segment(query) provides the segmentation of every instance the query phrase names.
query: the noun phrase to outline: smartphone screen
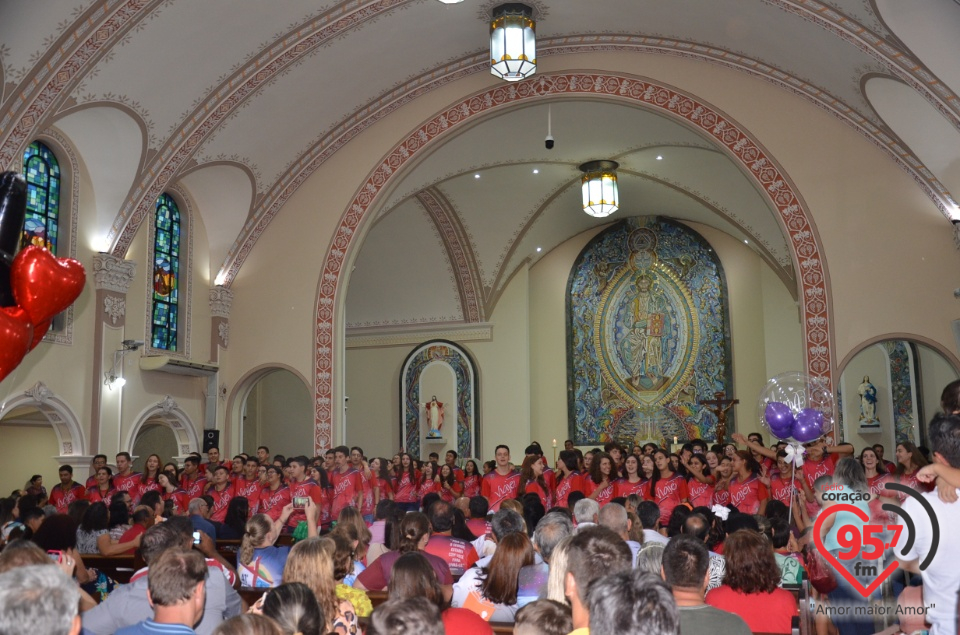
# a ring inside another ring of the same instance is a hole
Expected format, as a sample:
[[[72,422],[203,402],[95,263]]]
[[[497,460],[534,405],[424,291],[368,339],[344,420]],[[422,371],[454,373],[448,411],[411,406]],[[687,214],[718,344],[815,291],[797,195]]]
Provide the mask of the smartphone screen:
[[[62,556],[62,552],[57,550],[48,550],[48,555],[53,562],[60,563]]]
[[[194,531],[193,534],[193,544],[195,545],[199,545],[201,541],[201,536],[199,531]]]
[[[308,498],[306,497],[294,497],[293,502],[294,508],[298,508],[301,509],[306,507]]]

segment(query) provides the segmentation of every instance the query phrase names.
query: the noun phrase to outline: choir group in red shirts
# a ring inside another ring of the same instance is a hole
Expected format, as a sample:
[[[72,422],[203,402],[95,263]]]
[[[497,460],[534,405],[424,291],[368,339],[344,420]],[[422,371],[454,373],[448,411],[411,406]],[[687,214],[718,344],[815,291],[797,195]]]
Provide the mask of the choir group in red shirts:
[[[512,463],[509,446],[497,445],[493,459],[480,467],[472,458],[459,465],[457,451],[448,451],[442,464],[435,453],[422,462],[402,451],[391,458],[365,458],[362,448],[341,446],[327,452],[324,457],[270,457],[268,447],[261,446],[254,457],[243,454],[222,462],[218,448],[209,448],[205,464],[197,453],[186,457],[182,471],[173,462],[161,466],[161,458],[153,453],[146,459],[143,473],[132,471],[132,457],[124,451],[116,455],[116,472],[108,466],[105,454],[94,457],[92,474],[84,486],[74,480],[71,466],[60,469],[60,483],[51,489],[49,500],[62,513],[73,501],[83,499],[107,503],[119,492],[128,492],[135,506],[146,492],[158,491],[172,514],[185,514],[192,498],[210,497],[210,521],[224,522],[232,499],[246,498],[250,516],[261,512],[276,521],[285,505],[295,504],[284,530],[291,531],[306,517],[303,510],[307,497],[318,507],[320,528],[329,530],[344,508],[355,507],[370,524],[378,501],[388,498],[407,511],[417,510],[423,497],[433,492],[449,503],[459,498],[486,497],[491,513],[498,511],[503,501],[535,493],[546,510],[554,506],[572,507],[580,498],[591,498],[602,507],[613,500],[633,496],[656,503],[661,510],[661,525],[666,527],[676,506],[732,505],[745,514],[762,514],[770,499],[795,507],[797,515],[815,515],[818,505],[812,486],[819,477],[832,474],[839,457],[853,453],[852,445],[828,446],[822,439],[805,445],[805,462],[795,473],[784,443],[771,448],[764,447],[759,433],[748,437],[735,433],[732,438],[747,449],[731,444],[709,447],[701,439],[684,444],[676,454],[649,443],[628,452],[615,442],[582,454],[568,439],[552,470],[538,443],[526,447],[520,467]],[[878,495],[896,497],[885,485],[897,481],[920,487],[915,474],[925,463],[922,455],[910,443],[897,445],[897,465],[883,461],[882,447],[866,448],[861,456],[871,489]]]

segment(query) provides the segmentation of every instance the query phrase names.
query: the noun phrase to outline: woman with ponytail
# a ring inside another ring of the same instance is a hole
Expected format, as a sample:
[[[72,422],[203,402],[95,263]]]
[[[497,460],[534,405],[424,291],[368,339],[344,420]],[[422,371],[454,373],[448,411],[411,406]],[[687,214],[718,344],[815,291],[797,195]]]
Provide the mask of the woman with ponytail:
[[[267,588],[279,586],[282,582],[283,572],[290,550],[289,546],[278,547],[274,545],[288,519],[294,510],[294,505],[290,503],[284,507],[277,520],[273,521],[266,514],[256,514],[247,521],[237,558],[237,571],[243,588]],[[308,497],[304,509],[309,538],[317,536],[318,506]]]

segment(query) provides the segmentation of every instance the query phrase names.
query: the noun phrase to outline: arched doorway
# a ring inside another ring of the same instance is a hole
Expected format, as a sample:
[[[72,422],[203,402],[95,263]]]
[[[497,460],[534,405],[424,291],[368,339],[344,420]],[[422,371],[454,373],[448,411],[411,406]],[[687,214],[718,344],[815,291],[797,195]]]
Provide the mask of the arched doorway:
[[[154,419],[144,422],[135,437],[131,453],[134,457],[134,471],[142,472],[147,457],[151,454],[157,454],[161,459],[161,465],[172,460],[180,454],[178,440],[174,431],[161,419]]]
[[[255,370],[240,382],[237,396],[239,407],[231,412],[239,423],[240,449],[253,454],[259,446],[268,446],[271,455],[281,454],[288,456],[313,453],[313,411],[311,398],[305,380],[290,369],[273,366]]]

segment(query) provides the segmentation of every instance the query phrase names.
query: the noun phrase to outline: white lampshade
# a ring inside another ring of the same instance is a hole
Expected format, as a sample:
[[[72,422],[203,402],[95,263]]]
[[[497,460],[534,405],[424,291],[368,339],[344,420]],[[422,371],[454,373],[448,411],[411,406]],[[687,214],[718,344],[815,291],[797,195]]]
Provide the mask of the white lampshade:
[[[583,212],[595,217],[605,217],[617,211],[619,207],[619,196],[616,169],[618,162],[603,160],[598,160],[582,164],[579,169],[584,172],[582,179],[582,190]]]
[[[532,17],[532,9],[528,6],[517,2],[498,6],[493,10],[490,33],[491,72],[496,76],[509,81],[516,81],[530,76],[536,72],[536,50],[535,23]]]

